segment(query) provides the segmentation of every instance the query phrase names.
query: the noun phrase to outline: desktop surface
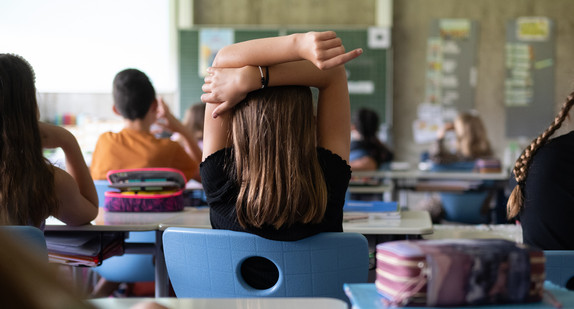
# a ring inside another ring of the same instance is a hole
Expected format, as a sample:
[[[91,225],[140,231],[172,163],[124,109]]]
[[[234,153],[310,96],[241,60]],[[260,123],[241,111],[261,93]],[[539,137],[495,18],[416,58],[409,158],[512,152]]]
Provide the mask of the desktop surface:
[[[131,308],[137,304],[149,302],[154,302],[172,309],[186,308],[201,309],[217,309],[221,308],[230,309],[246,309],[250,308],[265,309],[289,309],[293,308],[304,309],[348,309],[347,303],[341,300],[330,298],[196,298],[124,298],[102,298],[88,300],[88,302],[100,309],[126,309]]]

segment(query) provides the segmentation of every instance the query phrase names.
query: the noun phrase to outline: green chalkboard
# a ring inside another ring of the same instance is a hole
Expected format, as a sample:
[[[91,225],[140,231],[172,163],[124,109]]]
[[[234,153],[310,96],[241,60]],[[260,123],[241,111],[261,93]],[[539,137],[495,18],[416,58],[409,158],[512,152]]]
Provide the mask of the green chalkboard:
[[[368,29],[344,29],[340,30],[334,29],[342,40],[347,50],[358,48],[363,48],[365,53],[345,66],[348,72],[351,106],[352,111],[362,107],[366,107],[376,110],[379,114],[381,123],[389,124],[392,119],[391,111],[389,79],[388,80],[390,51],[383,48],[368,48]],[[194,103],[199,101],[202,93],[201,88],[204,79],[199,74],[199,28],[189,30],[180,30],[179,34],[180,50],[179,58],[180,64],[180,106],[182,112]],[[234,29],[234,41],[238,42],[253,39],[292,33],[310,31],[307,29],[264,29],[260,30],[246,29]],[[322,29],[312,29],[318,31]]]

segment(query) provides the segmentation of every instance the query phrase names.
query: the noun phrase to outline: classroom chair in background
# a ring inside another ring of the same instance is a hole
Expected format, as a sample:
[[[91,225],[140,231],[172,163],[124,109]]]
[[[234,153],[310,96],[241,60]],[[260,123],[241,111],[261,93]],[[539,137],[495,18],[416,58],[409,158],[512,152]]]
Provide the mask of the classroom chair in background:
[[[0,226],[0,231],[8,235],[18,243],[22,244],[34,251],[35,251],[36,255],[40,257],[47,262],[48,260],[48,252],[46,242],[43,231],[35,227],[31,226],[22,226],[15,225],[11,226]]]
[[[217,298],[236,297],[332,297],[347,301],[343,288],[344,283],[367,283],[369,257],[367,241],[363,235],[356,233],[322,233],[297,241],[273,241],[248,233],[234,231],[172,227],[165,230],[163,236],[164,254],[169,277],[177,297]],[[246,283],[241,273],[242,263],[251,258],[262,259],[266,262],[272,262],[278,272],[278,281],[268,289],[257,289]]]
[[[482,213],[482,210],[490,206],[484,204],[489,202],[490,188],[494,184],[484,180],[481,191],[447,192],[443,192],[439,193],[444,212],[444,218],[448,221],[470,224],[484,224],[490,222],[490,213]],[[462,161],[445,164],[432,164],[430,170],[433,172],[473,172],[476,162],[474,161]]]
[[[562,250],[545,250],[544,253],[546,261],[545,263],[546,279],[551,282],[562,287],[565,287],[570,290],[574,290],[574,251]]]

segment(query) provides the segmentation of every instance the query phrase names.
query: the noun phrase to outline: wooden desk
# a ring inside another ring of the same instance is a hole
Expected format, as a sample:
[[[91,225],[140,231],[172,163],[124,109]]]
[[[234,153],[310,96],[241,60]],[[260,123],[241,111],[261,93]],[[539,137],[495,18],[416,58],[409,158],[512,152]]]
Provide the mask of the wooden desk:
[[[371,171],[353,172],[353,176],[360,177],[367,177],[383,179],[402,180],[441,179],[445,180],[449,179],[468,180],[507,180],[509,176],[508,172],[504,170],[498,173],[488,173],[466,172],[440,172],[416,170],[398,171],[392,171],[380,170],[378,171]]]
[[[433,228],[430,216],[427,211],[403,211],[401,214],[401,219],[378,219],[370,220],[368,219],[342,223],[344,232],[354,232],[369,235],[424,235],[433,233]],[[179,215],[171,218],[160,223],[160,230],[164,230],[169,227],[211,228],[209,217],[209,208],[187,208]]]
[[[510,224],[490,224],[468,225],[435,224],[433,227],[433,233],[423,236],[424,239],[434,239],[457,238],[479,239],[484,238],[496,238],[510,240],[519,243],[523,243],[522,234],[522,229],[520,225]]]
[[[221,308],[230,309],[246,309],[250,308],[265,309],[289,309],[293,308],[304,309],[348,309],[347,303],[341,300],[329,298],[212,298],[204,299],[200,298],[196,299],[186,298],[103,298],[87,300],[88,302],[101,309],[128,309],[136,304],[144,302],[155,302],[171,309],[217,309]]]
[[[390,200],[397,201],[404,206],[409,205],[406,193],[409,190],[423,191],[458,192],[469,190],[488,190],[493,194],[498,190],[506,186],[510,175],[506,169],[498,173],[485,173],[458,171],[447,172],[445,171],[424,171],[420,170],[394,171],[381,170],[375,171],[353,172],[353,177],[361,177],[378,179],[390,189]],[[349,192],[369,192],[368,186],[350,187]],[[383,186],[374,186],[372,193],[381,192]],[[483,183],[488,181],[488,185]]]

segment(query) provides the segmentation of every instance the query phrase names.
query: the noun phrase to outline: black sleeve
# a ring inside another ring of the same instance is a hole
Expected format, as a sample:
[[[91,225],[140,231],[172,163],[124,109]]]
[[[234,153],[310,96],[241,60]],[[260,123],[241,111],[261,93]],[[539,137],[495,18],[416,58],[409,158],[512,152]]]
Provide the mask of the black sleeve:
[[[210,206],[224,204],[228,203],[236,194],[237,188],[231,174],[232,162],[233,158],[230,155],[232,151],[230,148],[225,148],[212,154],[203,161],[200,165],[200,173],[205,194],[206,194],[207,201]]]

